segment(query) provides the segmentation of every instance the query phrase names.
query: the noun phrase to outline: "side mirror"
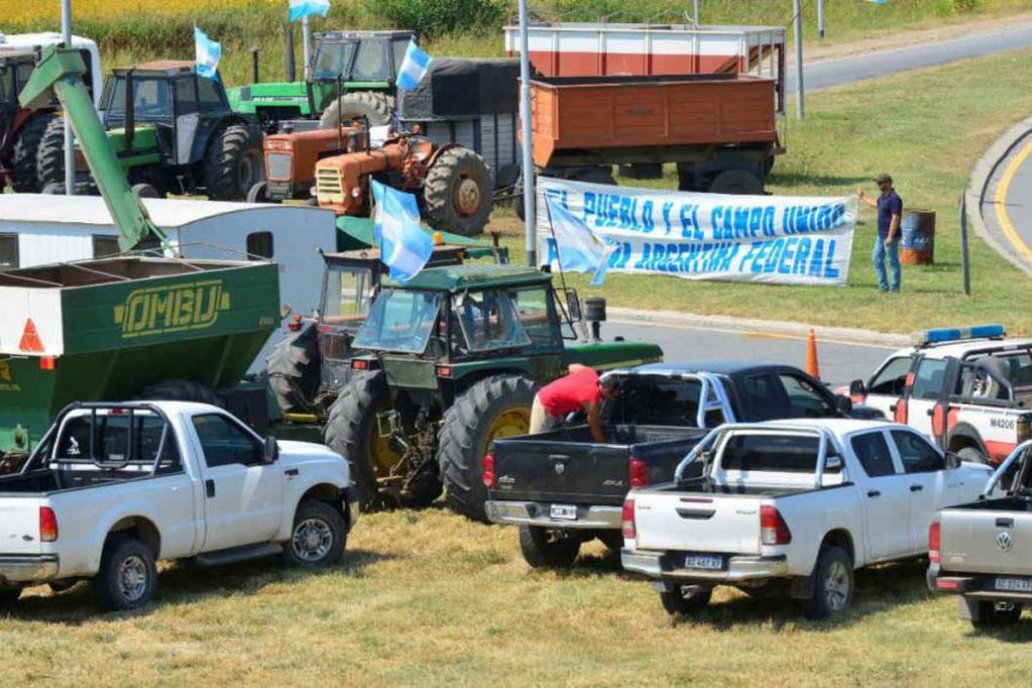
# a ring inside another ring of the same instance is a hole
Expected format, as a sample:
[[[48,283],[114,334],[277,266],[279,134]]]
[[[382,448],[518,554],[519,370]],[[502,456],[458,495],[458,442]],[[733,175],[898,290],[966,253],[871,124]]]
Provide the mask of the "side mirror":
[[[575,289],[570,288],[565,291],[567,310],[572,322],[580,322],[583,318],[580,301]]]
[[[842,460],[839,455],[835,454],[836,455],[830,455],[826,457],[825,469],[830,471],[839,470],[842,468]]]
[[[849,386],[849,393],[851,397],[857,396],[862,397],[867,395],[867,391],[866,386],[863,380],[858,379],[852,381]]]
[[[277,461],[279,454],[279,447],[277,439],[272,436],[266,436],[264,443],[264,459],[266,463],[270,464]]]
[[[849,415],[853,410],[853,404],[851,398],[843,395],[836,395],[835,400],[836,407],[843,415]]]
[[[946,452],[945,457],[945,465],[948,470],[956,469],[960,467],[962,463],[961,457],[957,454],[953,452]]]

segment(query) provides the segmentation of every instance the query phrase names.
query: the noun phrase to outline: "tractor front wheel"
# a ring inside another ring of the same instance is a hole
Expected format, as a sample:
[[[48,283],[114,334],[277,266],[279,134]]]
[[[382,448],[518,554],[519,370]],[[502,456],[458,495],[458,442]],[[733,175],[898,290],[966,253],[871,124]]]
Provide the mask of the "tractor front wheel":
[[[264,178],[264,173],[261,138],[244,125],[230,125],[224,129],[209,142],[205,160],[205,184],[208,196],[211,200],[230,201],[240,201],[245,200],[250,189]]]
[[[35,193],[40,191],[43,186],[38,173],[38,157],[41,143],[51,121],[55,119],[54,115],[50,113],[44,113],[36,116],[29,120],[19,131],[13,148],[11,165],[12,177],[12,186],[16,192],[22,192]],[[61,130],[63,140],[63,124]]]
[[[386,93],[374,91],[361,91],[342,94],[339,99],[334,98],[329,101],[320,119],[320,128],[326,129],[338,127],[343,121],[365,118],[370,127],[387,125],[391,123],[395,102],[393,97]]]
[[[423,195],[429,224],[435,229],[452,232],[466,236],[474,236],[482,233],[491,213],[493,197],[488,170],[482,157],[472,150],[458,146],[442,152],[427,173],[424,183]]]
[[[438,452],[438,463],[446,490],[446,502],[451,509],[474,520],[487,522],[485,507],[487,489],[483,483],[482,459],[495,439],[526,434],[529,427],[530,409],[535,392],[534,384],[522,375],[504,374],[490,377],[475,383],[459,396],[445,413]]]

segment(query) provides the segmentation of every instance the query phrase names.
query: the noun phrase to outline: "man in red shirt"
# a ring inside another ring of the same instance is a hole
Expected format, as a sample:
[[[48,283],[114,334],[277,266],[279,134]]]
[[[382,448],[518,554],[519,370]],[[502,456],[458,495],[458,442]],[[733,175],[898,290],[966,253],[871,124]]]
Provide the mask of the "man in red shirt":
[[[536,395],[533,402],[529,426],[529,435],[546,432],[556,427],[567,414],[583,410],[587,412],[588,421],[593,439],[598,443],[606,443],[606,438],[600,422],[599,409],[602,400],[615,394],[615,379],[611,378],[601,381],[597,372],[590,367],[579,364],[570,364],[568,375],[557,379],[541,388]]]

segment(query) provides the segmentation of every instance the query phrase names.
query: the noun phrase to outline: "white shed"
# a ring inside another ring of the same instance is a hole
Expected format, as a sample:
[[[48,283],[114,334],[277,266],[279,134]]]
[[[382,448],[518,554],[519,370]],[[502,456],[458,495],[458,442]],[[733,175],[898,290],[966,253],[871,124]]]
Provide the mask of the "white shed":
[[[195,200],[145,199],[144,203],[152,219],[179,248],[184,257],[229,260],[270,259],[279,264],[281,301],[296,312],[309,313],[318,308],[322,290],[323,262],[318,250],[333,252],[337,247],[335,217],[332,211],[308,206],[236,203]],[[118,252],[117,231],[102,198],[94,196],[76,196],[21,194],[0,194],[0,270],[95,258]],[[282,327],[269,341],[250,372],[263,371],[265,358],[273,343],[283,336]]]

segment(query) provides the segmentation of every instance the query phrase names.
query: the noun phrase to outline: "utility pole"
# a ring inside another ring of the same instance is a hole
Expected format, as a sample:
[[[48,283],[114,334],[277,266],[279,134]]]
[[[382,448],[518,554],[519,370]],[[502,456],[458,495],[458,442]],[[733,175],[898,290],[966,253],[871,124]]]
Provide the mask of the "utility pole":
[[[804,116],[804,97],[802,33],[800,0],[793,0],[793,9],[794,15],[793,24],[795,48],[796,66],[796,115],[798,120],[803,120]]]
[[[75,195],[75,165],[73,132],[70,118],[66,116],[64,120],[64,155],[65,177],[65,194],[70,195]],[[72,44],[71,0],[61,0],[61,17],[63,40],[66,47],[71,48]],[[94,84],[93,88],[99,88],[100,84]]]
[[[536,268],[537,258],[535,173],[532,152],[532,140],[529,48],[527,0],[519,0],[520,54],[520,110],[522,133],[522,166],[525,236],[525,243],[528,265]]]
[[[693,16],[693,20],[696,26],[700,26],[700,0],[694,0],[693,5],[693,9],[694,13]]]

